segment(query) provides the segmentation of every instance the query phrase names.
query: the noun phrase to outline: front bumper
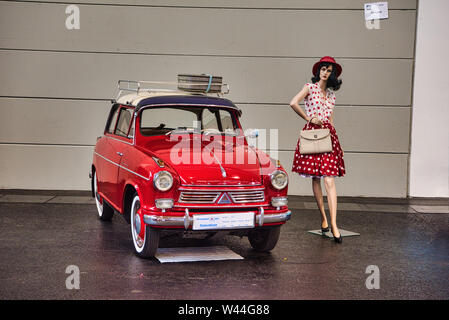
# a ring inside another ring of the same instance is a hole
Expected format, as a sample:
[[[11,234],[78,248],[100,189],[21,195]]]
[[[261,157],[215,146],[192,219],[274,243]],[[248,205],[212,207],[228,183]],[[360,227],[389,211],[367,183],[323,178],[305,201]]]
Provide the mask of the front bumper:
[[[145,223],[152,226],[161,227],[176,228],[183,227],[187,230],[191,227],[193,223],[193,219],[192,215],[196,213],[190,213],[189,209],[185,209],[185,213],[184,216],[168,216],[145,214],[143,219]],[[254,225],[259,227],[270,224],[284,223],[289,220],[291,216],[291,212],[290,210],[283,212],[266,214],[263,208],[261,206],[258,211],[255,215],[255,223]]]

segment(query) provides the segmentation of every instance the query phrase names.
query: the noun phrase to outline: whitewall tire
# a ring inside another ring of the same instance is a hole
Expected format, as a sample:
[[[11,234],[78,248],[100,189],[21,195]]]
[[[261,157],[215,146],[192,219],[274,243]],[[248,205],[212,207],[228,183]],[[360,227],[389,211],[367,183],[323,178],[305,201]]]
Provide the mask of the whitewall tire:
[[[96,172],[94,172],[93,178],[94,192],[95,200],[98,213],[99,219],[103,221],[109,221],[112,219],[114,212],[113,208],[110,207],[104,200],[100,195],[98,192],[98,185]]]
[[[160,233],[158,229],[149,226],[144,223],[143,218],[143,214],[140,208],[140,198],[136,192],[132,200],[130,214],[131,232],[135,253],[139,256],[143,258],[148,258],[152,257],[156,254],[158,247],[159,243]]]

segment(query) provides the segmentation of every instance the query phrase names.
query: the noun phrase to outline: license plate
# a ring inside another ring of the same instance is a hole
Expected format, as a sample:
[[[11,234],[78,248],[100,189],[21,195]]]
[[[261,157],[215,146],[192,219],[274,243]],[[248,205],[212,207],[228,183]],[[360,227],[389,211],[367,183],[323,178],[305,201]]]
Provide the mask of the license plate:
[[[233,229],[246,228],[254,228],[254,212],[234,212],[236,213],[214,214],[209,214],[193,215],[193,230]]]

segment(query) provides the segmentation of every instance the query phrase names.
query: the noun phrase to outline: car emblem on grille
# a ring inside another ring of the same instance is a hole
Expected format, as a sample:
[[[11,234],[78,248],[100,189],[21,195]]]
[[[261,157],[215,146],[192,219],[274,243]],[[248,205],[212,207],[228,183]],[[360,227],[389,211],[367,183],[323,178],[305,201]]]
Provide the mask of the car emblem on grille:
[[[231,203],[231,201],[227,194],[225,193],[223,193],[223,194],[218,201],[218,204],[227,204]]]

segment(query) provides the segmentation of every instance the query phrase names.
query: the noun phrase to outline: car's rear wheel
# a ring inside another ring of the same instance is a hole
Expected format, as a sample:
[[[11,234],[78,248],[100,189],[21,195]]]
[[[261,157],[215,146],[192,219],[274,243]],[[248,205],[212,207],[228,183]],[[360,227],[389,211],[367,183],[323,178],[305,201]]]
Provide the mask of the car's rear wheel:
[[[159,230],[148,225],[144,223],[142,210],[140,208],[140,201],[139,197],[136,192],[132,201],[130,214],[132,238],[135,251],[137,255],[143,258],[148,258],[153,257],[156,253],[158,248],[159,242],[160,234]]]
[[[96,172],[94,172],[93,180],[95,200],[98,213],[99,217],[100,220],[105,221],[109,221],[112,219],[114,212],[113,208],[109,206],[99,194],[98,192],[98,188]]]
[[[252,230],[248,235],[249,242],[254,249],[258,251],[265,252],[271,251],[276,245],[279,239],[281,226],[272,227]]]

